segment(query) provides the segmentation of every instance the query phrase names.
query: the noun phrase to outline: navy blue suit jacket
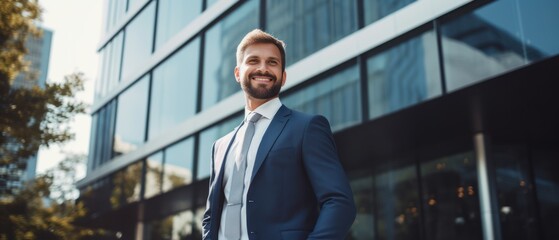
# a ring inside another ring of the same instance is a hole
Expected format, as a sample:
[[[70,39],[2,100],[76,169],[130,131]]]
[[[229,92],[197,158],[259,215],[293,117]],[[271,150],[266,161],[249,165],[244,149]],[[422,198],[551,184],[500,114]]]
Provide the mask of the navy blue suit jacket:
[[[339,160],[328,121],[323,116],[314,116],[291,110],[283,105],[275,115],[264,135],[257,152],[246,203],[247,227],[250,239],[280,240],[317,239],[339,240],[344,238],[355,218],[356,211],[351,189]],[[226,156],[235,130],[214,143],[208,202],[203,221],[204,239],[217,240],[224,198],[223,189],[223,172]]]

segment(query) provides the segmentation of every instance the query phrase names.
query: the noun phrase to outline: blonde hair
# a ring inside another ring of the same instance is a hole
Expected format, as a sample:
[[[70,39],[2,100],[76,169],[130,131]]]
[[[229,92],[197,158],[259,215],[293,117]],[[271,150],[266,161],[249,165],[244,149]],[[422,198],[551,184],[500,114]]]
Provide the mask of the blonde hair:
[[[244,56],[245,49],[251,45],[261,43],[270,43],[275,45],[281,53],[281,57],[282,71],[285,71],[285,65],[286,67],[285,58],[285,43],[282,41],[276,38],[270,34],[263,31],[259,29],[254,29],[245,35],[245,36],[238,45],[236,55],[237,61],[237,65],[240,65]]]

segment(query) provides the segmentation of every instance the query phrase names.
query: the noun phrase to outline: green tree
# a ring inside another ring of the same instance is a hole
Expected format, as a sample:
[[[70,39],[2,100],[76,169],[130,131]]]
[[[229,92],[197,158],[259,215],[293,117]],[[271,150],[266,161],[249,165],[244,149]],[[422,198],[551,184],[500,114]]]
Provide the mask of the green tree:
[[[37,153],[39,146],[43,145],[47,147],[52,144],[66,142],[74,137],[67,124],[77,114],[85,113],[86,105],[73,97],[77,92],[82,91],[85,79],[84,74],[79,72],[68,75],[62,82],[47,83],[44,89],[37,86],[30,88],[13,88],[12,84],[15,78],[19,74],[29,73],[28,62],[24,60],[24,56],[27,52],[25,45],[28,36],[40,36],[41,32],[34,24],[40,20],[41,10],[37,0],[1,0],[0,5],[0,167],[15,163],[19,168],[25,168],[25,160]]]
[[[0,202],[0,239],[83,239],[88,238],[95,239],[95,236],[100,236],[104,234],[103,230],[98,230],[76,225],[76,220],[78,220],[86,215],[86,210],[82,203],[75,200],[77,191],[74,186],[76,179],[76,170],[80,164],[84,164],[85,156],[83,155],[70,154],[54,168],[39,176],[33,182],[28,182],[25,188],[11,198],[3,198]]]

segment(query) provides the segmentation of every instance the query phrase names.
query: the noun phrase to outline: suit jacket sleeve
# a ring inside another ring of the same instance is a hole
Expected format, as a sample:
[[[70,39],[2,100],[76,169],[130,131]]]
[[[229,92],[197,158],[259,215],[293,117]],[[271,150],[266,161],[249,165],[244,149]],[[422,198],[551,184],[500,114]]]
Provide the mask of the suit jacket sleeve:
[[[308,239],[344,239],[355,218],[356,212],[353,196],[348,180],[339,160],[337,152],[328,121],[323,116],[314,116],[309,123],[304,133],[302,149],[303,159],[307,174],[315,194],[320,207],[320,213],[313,231],[308,237]]]
[[[214,164],[215,150],[215,146],[216,144],[214,142],[212,149],[211,160],[210,158],[211,164],[210,177],[209,184],[209,188],[208,197],[206,205],[206,210],[205,210],[202,222],[203,232],[203,240],[211,240],[210,233],[211,210],[211,205],[210,203],[211,199],[212,187],[211,187],[215,179],[215,168]]]

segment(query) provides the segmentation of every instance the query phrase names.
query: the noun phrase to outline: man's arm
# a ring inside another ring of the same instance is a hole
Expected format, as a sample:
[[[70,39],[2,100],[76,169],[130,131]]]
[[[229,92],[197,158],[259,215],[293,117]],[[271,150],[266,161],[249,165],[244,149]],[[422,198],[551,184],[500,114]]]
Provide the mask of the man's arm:
[[[313,231],[308,237],[308,239],[344,239],[356,216],[356,210],[351,189],[345,173],[341,165],[329,125],[327,119],[321,116],[315,116],[311,120],[304,133],[302,150],[303,154],[303,161],[311,184],[320,207],[320,213]]]
[[[205,210],[202,222],[203,232],[203,240],[211,240],[210,234],[211,220],[211,206],[210,202],[211,202],[212,187],[215,177],[214,166],[215,144],[215,142],[212,147],[211,164],[209,185],[208,196],[206,206],[206,210]]]

